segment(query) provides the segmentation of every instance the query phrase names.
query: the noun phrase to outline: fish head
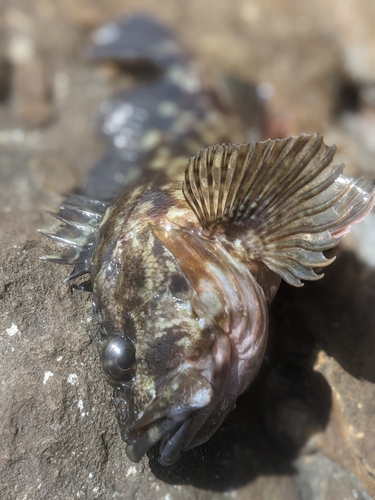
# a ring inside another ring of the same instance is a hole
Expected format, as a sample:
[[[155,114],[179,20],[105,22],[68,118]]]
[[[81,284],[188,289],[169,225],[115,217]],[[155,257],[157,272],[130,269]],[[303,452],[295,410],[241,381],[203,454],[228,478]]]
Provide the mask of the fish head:
[[[136,235],[121,258],[121,264],[109,307],[104,308],[106,335],[102,345],[101,360],[107,380],[115,389],[114,402],[123,440],[127,443],[127,454],[131,460],[137,462],[154,444],[159,443],[159,462],[165,466],[174,463],[183,451],[203,443],[215,432],[234,405],[237,398],[248,386],[258,370],[264,351],[267,334],[267,312],[262,292],[248,271],[233,259],[218,245],[180,228],[167,228],[153,227]],[[100,301],[105,300],[97,279],[97,292]]]

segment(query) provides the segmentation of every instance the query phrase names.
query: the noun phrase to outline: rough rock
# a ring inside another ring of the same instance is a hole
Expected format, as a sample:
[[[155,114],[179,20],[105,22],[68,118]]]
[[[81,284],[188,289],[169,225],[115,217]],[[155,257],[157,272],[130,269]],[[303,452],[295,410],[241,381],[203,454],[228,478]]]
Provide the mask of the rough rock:
[[[90,67],[80,55],[91,29],[99,23],[142,6],[175,27],[184,42],[195,51],[208,82],[216,81],[223,72],[233,72],[259,86],[271,115],[290,133],[323,131],[327,143],[337,142],[340,159],[349,164],[351,175],[363,172],[374,175],[375,155],[370,129],[373,125],[373,101],[367,96],[375,84],[370,7],[365,1],[330,4],[328,16],[326,3],[285,0],[215,2],[215,10],[196,0],[187,3],[169,2],[163,11],[154,0],[121,3],[116,0],[58,0],[20,0],[6,7],[2,21],[7,50],[1,54],[0,151],[0,355],[0,434],[0,497],[5,500],[38,499],[215,499],[294,500],[369,499],[375,497],[375,451],[374,447],[375,355],[375,273],[371,248],[375,225],[373,214],[353,235],[322,281],[308,284],[303,290],[282,286],[271,310],[270,344],[260,375],[220,430],[207,444],[189,452],[171,468],[159,466],[155,450],[137,465],[127,459],[111,406],[111,393],[100,372],[95,324],[91,322],[91,299],[77,281],[73,287],[62,282],[68,270],[38,260],[51,247],[36,231],[54,224],[44,211],[58,207],[61,193],[76,186],[101,153],[103,145],[95,137],[93,116],[100,101],[117,89],[133,83],[130,77],[102,68]],[[24,56],[34,58],[36,53],[49,78],[54,119],[43,127],[28,129],[13,109],[9,74]],[[360,99],[354,109],[341,90],[350,79]],[[368,55],[351,67],[349,53],[354,46]],[[350,8],[358,25],[350,25]],[[366,27],[358,34],[358,26]]]

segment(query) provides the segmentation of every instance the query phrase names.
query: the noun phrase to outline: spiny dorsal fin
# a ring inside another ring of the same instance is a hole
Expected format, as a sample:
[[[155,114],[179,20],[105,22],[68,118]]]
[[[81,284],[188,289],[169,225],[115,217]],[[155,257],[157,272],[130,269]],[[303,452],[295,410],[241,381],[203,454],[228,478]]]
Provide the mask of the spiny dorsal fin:
[[[64,281],[68,281],[91,271],[91,259],[97,238],[97,233],[101,222],[104,216],[108,204],[102,201],[92,200],[79,195],[70,195],[63,203],[58,214],[47,212],[66,225],[54,231],[38,231],[46,236],[66,246],[59,254],[44,256],[41,258],[55,263],[75,266],[71,273]]]
[[[296,286],[302,286],[300,279],[314,280],[321,278],[312,269],[328,265],[332,260],[326,259],[322,252],[336,245],[352,224],[359,222],[370,210],[374,202],[374,182],[361,179],[352,179],[342,174],[344,166],[331,165],[336,148],[325,146],[321,135],[303,135],[280,140],[269,140],[254,144],[232,145],[217,145],[202,150],[190,160],[186,169],[183,193],[203,228],[209,234],[228,234],[243,241],[252,258],[262,261],[286,281]]]

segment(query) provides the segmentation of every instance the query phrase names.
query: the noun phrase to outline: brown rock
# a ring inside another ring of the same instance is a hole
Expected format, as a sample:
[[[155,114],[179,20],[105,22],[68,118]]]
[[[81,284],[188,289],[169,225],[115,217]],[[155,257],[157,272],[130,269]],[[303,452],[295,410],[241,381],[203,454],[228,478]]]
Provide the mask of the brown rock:
[[[373,497],[368,494],[355,476],[340,467],[320,452],[313,455],[303,457],[296,462],[296,468],[298,472],[295,477],[296,485],[301,492],[303,500],[313,500],[317,499],[321,500],[342,499],[369,500]]]
[[[373,361],[375,354],[374,332],[375,328],[375,316],[373,305],[375,298],[375,274],[372,268],[358,261],[352,253],[343,252],[327,272],[322,282],[308,284],[300,291],[284,288],[276,299],[274,312],[279,321],[275,328],[275,338],[278,359],[283,363],[295,363],[305,358],[305,363],[323,376],[331,392],[331,401],[326,400],[325,408],[327,419],[323,427],[324,432],[307,439],[304,449],[308,452],[319,449],[347,473],[356,477],[370,496],[375,496],[375,458],[373,417],[375,410],[375,370]],[[307,416],[300,412],[299,424],[307,431],[317,407],[317,403],[304,406]],[[275,415],[274,419],[281,428],[276,430],[275,438],[279,440],[288,432],[289,424]],[[276,387],[278,400],[285,414],[290,406],[288,395],[281,392],[279,383]],[[308,401],[312,394],[311,389],[299,392],[300,401]],[[288,323],[280,321],[281,317],[290,318]],[[316,358],[315,362],[307,355],[308,351]],[[303,342],[301,337],[311,338],[309,342]],[[299,428],[296,423],[291,422],[292,428]],[[289,345],[284,342],[285,337],[289,339]]]
[[[369,381],[356,379],[343,369],[335,359],[322,354],[319,358],[315,368],[324,375],[332,390],[334,401],[329,423],[326,429],[324,443],[322,447],[326,454],[347,470],[356,476],[370,495],[375,498],[375,443],[373,433],[373,417],[375,413],[375,394],[374,383]]]

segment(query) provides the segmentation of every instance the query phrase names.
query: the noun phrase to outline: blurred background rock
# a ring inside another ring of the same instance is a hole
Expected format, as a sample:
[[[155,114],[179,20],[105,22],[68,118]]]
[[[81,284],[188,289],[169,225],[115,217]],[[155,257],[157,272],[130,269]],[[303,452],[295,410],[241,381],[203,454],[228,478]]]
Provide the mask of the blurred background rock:
[[[135,84],[132,76],[120,74],[108,66],[90,66],[82,55],[92,31],[102,23],[141,9],[167,23],[195,55],[206,83],[214,86],[224,74],[233,74],[254,84],[266,104],[271,122],[286,134],[322,132],[326,143],[338,145],[337,161],[346,163],[349,175],[375,175],[375,3],[371,0],[230,0],[203,1],[63,0],[2,0],[0,23],[0,304],[1,397],[0,497],[6,499],[138,498],[191,499],[232,498],[262,500],[369,499],[375,497],[375,268],[375,217],[372,213],[346,240],[342,253],[322,281],[296,291],[283,286],[272,309],[270,344],[265,363],[254,387],[240,401],[221,431],[206,445],[185,455],[182,461],[169,469],[159,467],[153,455],[136,465],[127,461],[110,402],[110,394],[100,373],[89,294],[62,283],[67,271],[38,261],[48,245],[35,231],[51,224],[44,210],[57,208],[62,195],[78,185],[105,146],[95,137],[93,117],[100,101],[120,88]]]

